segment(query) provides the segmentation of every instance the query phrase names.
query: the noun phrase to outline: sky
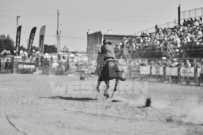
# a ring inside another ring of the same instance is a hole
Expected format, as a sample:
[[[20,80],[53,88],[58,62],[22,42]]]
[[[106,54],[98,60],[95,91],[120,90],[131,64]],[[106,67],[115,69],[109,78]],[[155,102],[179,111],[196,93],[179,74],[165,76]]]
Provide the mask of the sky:
[[[32,28],[37,26],[37,29],[33,45],[38,46],[39,33],[41,26],[46,25],[45,44],[56,44],[57,14],[57,10],[59,10],[59,19],[61,34],[61,49],[64,46],[73,50],[82,51],[86,51],[87,41],[87,33],[88,29],[92,29],[94,31],[99,31],[106,32],[111,29],[113,34],[130,34],[153,27],[157,24],[163,24],[172,21],[177,20],[177,9],[180,3],[181,7],[181,11],[203,7],[203,0],[0,0],[0,35],[4,34],[10,36],[15,42],[17,26],[16,16],[21,16],[18,20],[18,25],[22,25],[21,42],[23,46],[27,47],[27,42]]]

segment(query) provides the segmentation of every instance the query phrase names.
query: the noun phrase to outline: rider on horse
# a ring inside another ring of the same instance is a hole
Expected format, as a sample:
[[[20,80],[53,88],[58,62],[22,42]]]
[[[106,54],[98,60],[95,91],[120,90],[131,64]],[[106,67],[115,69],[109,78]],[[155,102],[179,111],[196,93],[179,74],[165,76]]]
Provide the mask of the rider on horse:
[[[98,56],[97,61],[97,71],[99,78],[97,86],[97,91],[100,92],[99,87],[101,82],[100,78],[102,70],[103,70],[103,66],[104,66],[107,60],[112,59],[116,59],[115,52],[114,54],[114,49],[111,42],[108,41],[104,39],[103,42],[103,46],[101,48],[101,53],[99,55],[101,56]]]
[[[103,45],[101,48],[101,53],[98,54],[97,61],[97,72],[99,77],[98,80],[97,87],[96,87],[98,92],[100,93],[100,91],[99,87],[102,81],[104,81],[106,84],[106,88],[104,91],[104,95],[107,99],[109,96],[108,90],[110,87],[110,80],[114,80],[115,78],[115,85],[114,90],[111,97],[113,97],[113,96],[117,89],[118,83],[120,81],[125,81],[126,79],[125,73],[123,68],[119,66],[119,61],[116,60],[116,56],[118,56],[118,54],[123,54],[124,56],[124,49],[126,52],[126,49],[125,48],[121,50],[115,55],[114,51],[114,47],[112,46],[111,42],[105,40],[103,41]]]
[[[101,47],[101,54],[103,54],[104,60],[105,62],[106,60],[112,58],[110,59],[115,59],[116,57],[115,56],[114,49],[112,45],[112,43],[107,41],[108,42],[104,42],[106,43]]]
[[[107,41],[104,39],[103,44],[103,46],[101,48],[101,53],[98,55],[100,55],[97,60],[97,65],[98,63],[97,70],[98,75],[101,75],[102,70],[104,65],[105,65],[106,61],[110,59],[116,59],[115,52],[114,54],[114,49],[111,42]]]

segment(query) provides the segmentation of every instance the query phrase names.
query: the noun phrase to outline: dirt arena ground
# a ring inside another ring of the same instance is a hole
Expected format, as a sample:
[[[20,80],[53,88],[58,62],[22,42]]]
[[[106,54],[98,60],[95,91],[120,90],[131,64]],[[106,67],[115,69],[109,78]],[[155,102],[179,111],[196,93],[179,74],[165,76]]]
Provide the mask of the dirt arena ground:
[[[151,107],[141,107],[145,102],[147,95],[141,94],[124,94],[120,95],[116,94],[115,97],[119,97],[119,102],[112,102],[109,100],[105,100],[102,96],[95,93],[83,95],[79,94],[71,95],[67,94],[58,96],[53,94],[52,88],[53,82],[61,83],[61,86],[65,85],[67,81],[79,80],[79,77],[58,76],[15,74],[0,74],[0,135],[203,135],[203,87],[199,87],[161,83],[149,83],[148,86],[149,92],[152,102]]]

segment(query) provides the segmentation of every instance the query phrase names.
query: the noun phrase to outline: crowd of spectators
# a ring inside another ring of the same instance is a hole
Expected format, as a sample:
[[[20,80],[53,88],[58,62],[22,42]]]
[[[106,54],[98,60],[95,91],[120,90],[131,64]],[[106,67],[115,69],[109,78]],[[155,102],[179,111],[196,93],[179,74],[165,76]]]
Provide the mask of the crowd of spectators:
[[[127,49],[131,52],[134,50],[140,50],[149,48],[150,49],[162,48],[168,46],[166,45],[170,45],[173,48],[175,48],[179,50],[183,48],[192,47],[199,47],[197,46],[203,47],[203,24],[202,17],[198,17],[200,18],[193,18],[185,19],[181,25],[177,25],[173,27],[169,28],[162,28],[157,25],[155,27],[155,32],[151,33],[143,33],[139,36],[135,36],[134,38],[125,38],[122,43],[122,45],[125,45]],[[117,48],[121,47],[117,45],[116,48]],[[128,41],[127,42],[127,43],[124,42]]]

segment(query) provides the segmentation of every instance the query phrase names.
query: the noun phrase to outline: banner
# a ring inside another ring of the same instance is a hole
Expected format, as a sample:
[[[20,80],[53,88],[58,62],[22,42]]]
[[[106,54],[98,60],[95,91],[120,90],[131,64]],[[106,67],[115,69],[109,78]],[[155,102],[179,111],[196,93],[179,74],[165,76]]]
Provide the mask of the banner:
[[[133,77],[140,77],[140,66],[134,66],[130,68],[130,76]]]
[[[150,66],[140,66],[140,74],[145,75],[149,75],[150,73]]]
[[[20,50],[19,51],[20,46],[21,32],[21,30],[22,26],[18,26],[16,36],[16,52],[19,56]]]
[[[202,71],[203,69],[199,68],[197,68],[197,77],[199,77],[201,73],[201,69]]]
[[[164,68],[163,67],[159,67],[159,75],[164,75]]]
[[[16,72],[19,73],[32,73],[36,72],[36,67],[35,63],[23,62],[17,62],[17,67]]]
[[[166,67],[166,75],[171,76],[178,76],[178,68],[176,67]]]
[[[44,53],[44,42],[45,32],[46,26],[45,25],[41,27],[39,35],[39,51],[43,53]]]
[[[151,69],[151,74],[154,75],[163,75],[163,67],[156,66],[152,66]]]
[[[30,34],[28,45],[28,54],[32,53],[31,52],[32,45],[34,40],[35,34],[37,28],[35,27],[33,27]]]
[[[157,67],[153,66],[151,68],[151,74],[154,75],[158,75],[157,71]]]
[[[180,71],[181,76],[188,77],[194,77],[194,67],[189,67],[191,68],[181,68]]]
[[[178,68],[176,67],[172,68],[171,69],[171,76],[178,76]]]

